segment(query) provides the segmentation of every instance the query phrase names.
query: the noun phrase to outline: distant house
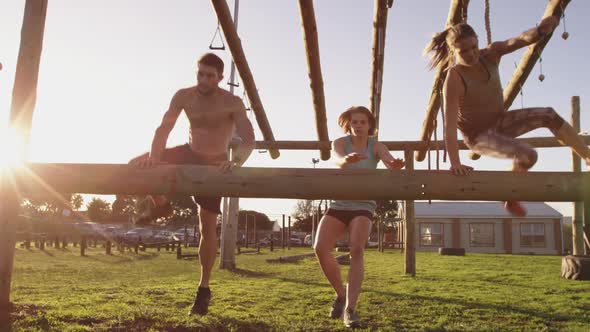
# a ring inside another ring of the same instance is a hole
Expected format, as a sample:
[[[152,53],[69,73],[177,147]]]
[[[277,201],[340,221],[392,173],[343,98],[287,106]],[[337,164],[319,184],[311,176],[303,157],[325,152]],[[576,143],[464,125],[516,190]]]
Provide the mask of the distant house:
[[[422,251],[434,251],[441,247],[463,247],[468,252],[520,254],[536,254],[559,255],[563,254],[562,214],[543,202],[523,202],[528,212],[526,217],[516,218],[507,213],[500,202],[431,202],[415,202],[415,213],[416,219],[415,237],[416,249]]]

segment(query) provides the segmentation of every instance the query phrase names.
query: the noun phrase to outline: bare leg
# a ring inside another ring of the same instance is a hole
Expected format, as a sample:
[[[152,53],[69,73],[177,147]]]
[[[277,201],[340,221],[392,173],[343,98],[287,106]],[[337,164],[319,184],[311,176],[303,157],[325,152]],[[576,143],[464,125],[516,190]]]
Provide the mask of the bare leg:
[[[361,216],[353,219],[349,225],[350,237],[350,257],[351,255],[350,267],[348,275],[347,292],[347,296],[346,311],[354,311],[358,299],[360,294],[362,282],[364,278],[364,250],[366,242],[368,239],[371,221],[367,217]]]
[[[208,288],[212,269],[216,258],[217,250],[217,214],[215,213],[201,208],[199,212],[201,237],[199,247],[199,259],[201,267],[201,276],[199,284],[199,287]]]
[[[560,128],[555,134],[556,138],[563,144],[570,146],[585,162],[587,166],[590,166],[590,150],[583,140],[577,134],[573,127],[566,122],[565,121]]]
[[[321,220],[318,228],[318,232],[314,246],[315,252],[323,272],[326,277],[334,289],[338,298],[343,299],[345,298],[345,290],[343,285],[339,266],[335,258],[332,254],[332,249],[334,248],[336,241],[342,237],[346,229],[346,225],[337,219],[331,216],[324,216]]]

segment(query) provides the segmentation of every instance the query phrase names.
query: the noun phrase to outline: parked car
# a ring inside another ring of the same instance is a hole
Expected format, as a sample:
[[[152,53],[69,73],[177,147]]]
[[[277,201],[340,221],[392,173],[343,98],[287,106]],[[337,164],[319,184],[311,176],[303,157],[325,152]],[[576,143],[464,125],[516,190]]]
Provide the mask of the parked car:
[[[151,229],[145,228],[133,228],[125,233],[124,235],[124,239],[130,241],[136,241],[140,238],[143,240],[148,240],[152,238],[153,236],[153,232]]]
[[[163,230],[158,232],[153,236],[153,240],[156,242],[163,242],[172,241],[174,237],[174,233],[170,231]]]
[[[289,241],[291,245],[302,245],[303,243],[301,239],[297,237],[292,236]]]
[[[101,225],[93,222],[80,222],[74,224],[74,227],[77,233],[81,236],[94,236],[101,235],[103,232]]]
[[[312,238],[311,234],[309,234],[305,236],[304,241],[303,240],[304,245],[311,246],[312,244]]]
[[[264,246],[270,246],[270,242],[271,240],[269,236],[267,236],[259,240],[259,245]],[[281,243],[277,237],[273,237],[274,245],[277,245]]]

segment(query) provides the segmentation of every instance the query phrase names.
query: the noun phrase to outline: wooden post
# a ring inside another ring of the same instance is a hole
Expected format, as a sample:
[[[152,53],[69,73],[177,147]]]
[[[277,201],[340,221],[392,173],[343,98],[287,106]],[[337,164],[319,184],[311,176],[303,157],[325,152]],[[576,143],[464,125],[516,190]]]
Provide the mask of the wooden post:
[[[109,255],[111,255],[112,244],[110,240],[106,241],[106,247],[105,245],[106,250],[106,254]]]
[[[40,244],[39,246],[40,250],[45,250],[45,237],[43,236],[41,236],[40,240]]]
[[[386,34],[388,8],[387,4],[388,0],[374,0],[374,6],[373,29],[372,56],[371,71],[372,73],[370,85],[370,109],[376,120],[376,128],[379,129],[380,109],[383,76],[384,58],[385,40]]]
[[[288,228],[287,245],[289,251],[291,246],[291,244],[290,246],[291,232],[291,216],[288,216]]]
[[[179,244],[177,247],[176,253],[177,257],[178,260],[182,259],[182,246]]]
[[[504,90],[503,94],[504,100],[504,109],[508,110],[521,89],[548,42],[552,36],[552,33],[535,43],[535,44],[529,46],[523,55],[519,64],[515,70],[513,75],[510,81]],[[553,16],[560,17],[571,0],[550,0],[546,8],[542,18]]]
[[[87,241],[85,237],[82,237],[80,244],[80,254],[81,256],[85,256],[85,252],[87,245]]]
[[[12,101],[9,122],[10,128],[19,131],[23,138],[24,142],[23,150],[19,151],[22,161],[26,159],[28,141],[30,136],[31,124],[36,101],[36,94],[47,7],[47,0],[26,0],[21,31],[21,38],[13,88]],[[16,221],[18,217],[19,206],[18,189],[12,183],[9,172],[3,172],[7,174],[0,175],[0,200],[2,204],[0,215],[0,330],[9,324],[10,295],[16,238]]]
[[[236,268],[235,257],[236,246],[238,226],[239,208],[239,198],[235,197],[230,197],[228,205],[227,224],[225,225],[226,229],[225,240],[223,246],[223,255],[221,255],[220,264],[220,269],[227,269],[232,270]]]
[[[274,141],[274,137],[263,106],[251,71],[245,56],[237,30],[232,19],[226,0],[211,0],[213,6],[217,16],[220,25],[222,29],[233,59],[244,84],[244,89],[250,101],[251,108],[253,109],[257,122],[265,140],[270,141]],[[270,148],[269,153],[274,160],[280,156],[279,150],[275,148]]]
[[[284,251],[285,247],[285,214],[282,214],[282,221],[281,236],[281,240],[282,248]]]
[[[67,238],[64,236],[62,239],[62,248],[65,249],[66,249],[68,245]]]
[[[249,240],[249,220],[247,212],[245,215],[245,248],[248,248]]]
[[[440,92],[444,84],[446,72],[439,66],[436,70],[436,72],[426,113],[426,117],[423,124],[420,136],[423,142],[429,142],[433,133],[435,120],[438,114],[441,104]],[[463,14],[467,12],[469,0],[452,0],[446,24],[446,27],[452,26],[462,22],[464,17]],[[426,149],[418,149],[415,157],[417,161],[423,161],[426,155]]]
[[[406,229],[404,243],[405,241],[404,262],[404,273],[415,277],[416,271],[415,242],[415,219],[414,200],[405,200],[405,217]],[[405,154],[406,170],[414,170],[413,151],[411,150],[406,150]]]
[[[299,6],[303,30],[310,83],[315,114],[317,134],[320,141],[329,142],[324,91],[324,86],[322,77],[317,28],[313,4],[313,0],[299,0]],[[324,148],[320,150],[321,160],[326,160],[330,159],[330,149]]]
[[[377,224],[378,246],[378,250],[379,252],[383,252],[382,229],[382,223],[380,218],[377,218]]]
[[[573,202],[574,212],[572,223],[572,255],[581,255],[583,252],[583,224],[588,222],[588,217],[585,210],[584,202],[580,201]],[[579,132],[581,127],[580,122],[580,100],[579,96],[573,96],[571,99],[571,124],[575,131]],[[572,151],[572,169],[574,173],[581,173],[581,159],[576,153]]]
[[[255,214],[254,217],[254,244],[257,245],[258,245],[257,227],[257,219]]]

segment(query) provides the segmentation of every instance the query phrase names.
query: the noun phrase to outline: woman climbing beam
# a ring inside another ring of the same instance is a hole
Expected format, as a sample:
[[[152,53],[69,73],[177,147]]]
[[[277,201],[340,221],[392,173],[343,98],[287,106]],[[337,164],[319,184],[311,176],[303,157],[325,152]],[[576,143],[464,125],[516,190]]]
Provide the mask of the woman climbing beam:
[[[365,245],[369,235],[372,217],[376,207],[376,201],[330,201],[330,206],[320,222],[314,248],[324,274],[336,292],[336,298],[332,306],[330,317],[335,319],[343,317],[344,324],[348,327],[360,327],[360,321],[355,312],[355,306],[359,296],[364,272],[363,254]],[[376,122],[374,116],[366,107],[356,106],[350,108],[339,116],[338,123],[348,135],[335,140],[333,144],[333,150],[338,159],[337,163],[339,167],[344,168],[375,169],[380,159],[388,169],[398,170],[404,167],[404,161],[393,157],[389,152],[386,146],[375,139],[376,129]],[[338,239],[342,238],[347,228],[350,235],[350,255],[351,259],[346,290],[342,283],[339,265],[331,252]]]
[[[538,26],[522,33],[518,36],[505,41],[495,42],[483,49],[479,49],[477,36],[472,27],[465,23],[457,24],[435,35],[424,52],[433,54],[430,63],[430,69],[440,66],[446,73],[446,81],[443,89],[445,108],[445,141],[451,164],[451,171],[457,175],[465,175],[474,169],[461,163],[458,150],[457,128],[462,132],[465,143],[472,152],[499,158],[508,158],[513,160],[512,170],[516,172],[526,172],[537,162],[537,152],[530,146],[515,139],[519,136],[535,129],[543,127],[548,128],[562,144],[568,145],[590,165],[590,150],[570,125],[566,122],[550,107],[527,108],[504,112],[502,88],[498,68],[501,57],[518,49],[537,42],[552,32],[559,23],[559,19],[553,15],[542,20]],[[526,216],[526,211],[518,201],[505,201],[504,206],[513,216]]]

